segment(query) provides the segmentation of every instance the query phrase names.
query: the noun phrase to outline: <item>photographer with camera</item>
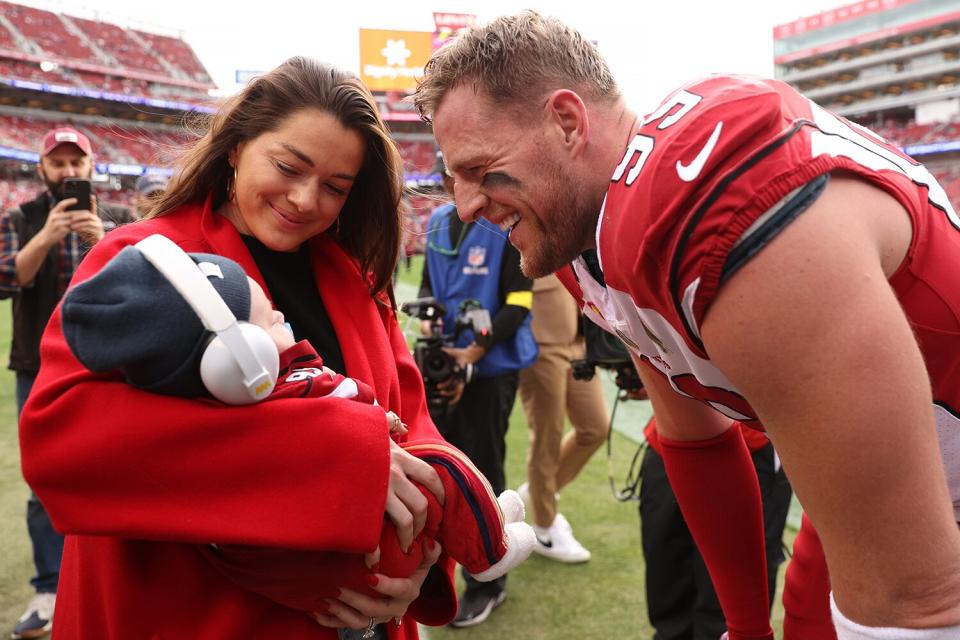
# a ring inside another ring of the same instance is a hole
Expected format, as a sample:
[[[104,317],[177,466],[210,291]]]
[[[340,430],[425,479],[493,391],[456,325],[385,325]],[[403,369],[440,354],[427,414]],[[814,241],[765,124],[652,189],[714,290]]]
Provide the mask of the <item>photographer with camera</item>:
[[[531,332],[529,311],[532,303],[532,281],[521,274],[519,252],[507,242],[504,232],[484,222],[462,224],[452,203],[436,208],[428,222],[426,256],[419,297],[434,297],[445,309],[445,316],[423,321],[425,335],[453,335],[459,314],[463,325],[471,305],[461,311],[463,301],[476,300],[492,317],[492,336],[473,330],[461,331],[453,344],[442,348],[455,362],[449,378],[434,385],[426,379],[432,417],[444,438],[465,453],[489,480],[496,495],[506,488],[504,469],[505,437],[517,390],[519,371],[533,363],[537,355],[537,347]],[[458,628],[482,623],[505,598],[505,576],[493,582],[479,583],[464,571],[467,587],[460,600],[457,616],[451,624]],[[452,194],[452,179],[447,176],[440,159],[445,188]],[[476,369],[469,382],[465,379],[469,368]]]
[[[54,309],[63,295],[79,263],[90,247],[118,224],[133,221],[127,209],[100,203],[91,195],[90,180],[93,169],[93,151],[88,137],[71,127],[58,127],[43,137],[37,171],[47,188],[34,199],[13,208],[0,217],[0,299],[12,298],[13,330],[9,368],[16,372],[16,397],[18,416],[27,398],[39,368],[39,348],[40,338]],[[44,508],[31,491],[27,511],[27,524],[33,547],[36,576],[30,580],[37,593],[15,626],[12,638],[35,638],[46,634],[50,629],[63,545],[63,537],[54,531]]]

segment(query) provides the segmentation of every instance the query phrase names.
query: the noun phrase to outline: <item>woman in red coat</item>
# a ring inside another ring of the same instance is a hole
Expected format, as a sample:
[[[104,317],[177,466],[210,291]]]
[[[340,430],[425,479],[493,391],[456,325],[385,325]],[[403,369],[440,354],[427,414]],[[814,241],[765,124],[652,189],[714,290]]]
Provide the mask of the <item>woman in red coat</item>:
[[[366,630],[364,637],[417,638],[415,621],[441,625],[456,613],[451,564],[431,540],[415,540],[426,518],[426,500],[411,480],[427,485],[441,500],[443,490],[435,471],[391,441],[383,410],[394,410],[409,427],[408,439],[440,439],[426,411],[422,383],[385,294],[400,245],[402,165],[367,89],[350,73],[297,57],[253,81],[211,119],[208,130],[182,158],[179,171],[146,220],[112,232],[87,256],[73,283],[92,277],[119,250],[153,233],[164,234],[186,251],[220,254],[239,262],[284,312],[297,338],[310,340],[328,365],[372,386],[382,406],[339,402],[334,398],[286,399],[238,407],[151,393],[125,384],[119,373],[93,374],[75,359],[62,336],[59,308],[51,320],[41,346],[42,367],[21,421],[22,464],[26,478],[47,507],[55,527],[67,536],[55,615],[54,638],[336,638],[348,629]],[[195,545],[210,542],[374,554],[385,517],[396,525],[401,545],[424,544],[425,561],[409,578],[389,578],[372,571],[368,581],[383,598],[374,598],[346,589],[311,617],[233,584],[206,561]]]

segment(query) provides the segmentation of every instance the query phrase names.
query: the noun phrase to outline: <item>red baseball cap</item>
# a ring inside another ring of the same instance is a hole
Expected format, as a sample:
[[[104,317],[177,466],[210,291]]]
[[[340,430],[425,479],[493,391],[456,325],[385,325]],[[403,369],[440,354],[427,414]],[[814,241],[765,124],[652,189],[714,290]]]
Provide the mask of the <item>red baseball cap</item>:
[[[85,155],[92,156],[92,148],[88,137],[76,129],[69,127],[59,127],[48,132],[43,138],[41,150],[41,156],[46,156],[59,146],[63,144],[73,144],[79,148]]]

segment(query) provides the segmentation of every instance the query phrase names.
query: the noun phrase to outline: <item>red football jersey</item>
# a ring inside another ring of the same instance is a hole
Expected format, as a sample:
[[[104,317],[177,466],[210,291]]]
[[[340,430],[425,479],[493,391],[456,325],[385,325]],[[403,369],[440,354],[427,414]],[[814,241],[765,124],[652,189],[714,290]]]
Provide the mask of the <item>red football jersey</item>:
[[[606,287],[595,281],[581,257],[573,265],[582,293],[586,315],[618,336],[645,362],[664,376],[677,393],[704,401],[727,416],[761,428],[749,403],[713,364],[701,344],[699,328],[725,277],[755,254],[791,220],[790,205],[824,174],[839,170],[858,175],[896,198],[911,216],[914,232],[906,260],[890,281],[912,325],[930,373],[939,435],[955,507],[960,518],[960,255],[960,221],[942,188],[925,168],[867,130],[826,111],[781,82],[739,76],[715,76],[684,86],[641,122],[613,176],[597,229],[598,255]]]

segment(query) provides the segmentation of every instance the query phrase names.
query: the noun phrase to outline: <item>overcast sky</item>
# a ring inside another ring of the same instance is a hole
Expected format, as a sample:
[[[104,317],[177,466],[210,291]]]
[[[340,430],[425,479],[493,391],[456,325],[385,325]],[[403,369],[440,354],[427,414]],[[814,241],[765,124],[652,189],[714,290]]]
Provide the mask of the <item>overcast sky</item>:
[[[516,11],[520,6],[560,17],[599,44],[629,100],[638,111],[651,110],[671,89],[700,75],[725,71],[772,75],[772,26],[846,4],[840,0],[726,0],[668,0],[659,2],[590,0],[575,3],[493,0],[472,1],[462,0],[351,0],[334,2],[291,0],[213,2],[201,0],[165,0],[150,2],[123,0],[23,0],[25,4],[89,16],[95,9],[112,22],[128,21],[182,31],[221,88],[232,91],[235,70],[267,70],[293,55],[308,55],[358,71],[358,29],[363,28],[433,31],[432,11],[478,14],[481,20]]]

